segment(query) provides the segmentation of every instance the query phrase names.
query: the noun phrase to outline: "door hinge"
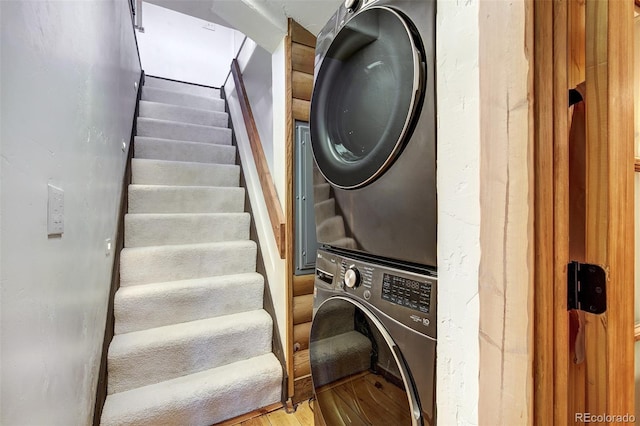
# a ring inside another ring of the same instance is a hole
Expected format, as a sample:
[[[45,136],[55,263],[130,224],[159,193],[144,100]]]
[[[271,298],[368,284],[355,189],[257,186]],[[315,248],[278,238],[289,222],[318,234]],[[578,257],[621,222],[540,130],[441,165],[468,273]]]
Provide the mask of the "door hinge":
[[[568,289],[567,310],[581,310],[588,313],[599,314],[605,313],[607,308],[606,291],[606,284],[607,278],[605,270],[601,267],[597,265],[582,263],[573,261],[568,264]]]

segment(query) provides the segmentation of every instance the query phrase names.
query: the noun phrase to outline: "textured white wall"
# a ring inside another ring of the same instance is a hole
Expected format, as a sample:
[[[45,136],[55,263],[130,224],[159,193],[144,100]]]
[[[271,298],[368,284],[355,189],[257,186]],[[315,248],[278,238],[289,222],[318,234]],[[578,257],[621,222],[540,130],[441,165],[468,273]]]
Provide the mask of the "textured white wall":
[[[436,34],[437,69],[438,153],[438,331],[437,364],[437,412],[439,425],[478,425],[479,321],[478,279],[480,252],[480,235],[479,172],[480,159],[479,66],[478,61],[479,41],[479,0],[463,2],[443,1],[438,3]]]
[[[144,33],[137,32],[142,64],[145,74],[218,87],[222,86],[230,68],[230,64],[237,51],[234,41],[237,37],[237,31],[217,24],[212,25],[215,31],[203,28],[208,25],[207,21],[167,9],[156,5],[143,2],[143,21]]]
[[[139,79],[140,70],[128,2],[119,0],[85,1],[0,1],[1,27],[1,205],[2,255],[1,259],[0,382],[0,425],[70,425],[91,424],[107,309],[113,254],[105,255],[105,238],[115,241],[117,219],[126,155],[121,149],[122,141],[129,142],[136,96],[134,85]],[[52,183],[64,190],[64,235],[56,238],[47,238],[47,183]]]
[[[258,131],[269,168],[272,174],[274,173],[274,155],[273,132],[274,125],[273,109],[272,76],[271,64],[272,60],[272,55],[264,49],[248,39],[243,49],[251,50],[251,54],[247,59],[245,64],[240,64],[243,75],[243,79]],[[252,49],[248,49],[251,45]]]
[[[285,348],[286,330],[286,313],[287,307],[285,279],[285,272],[286,268],[285,261],[279,257],[279,252],[272,229],[263,193],[260,184],[259,177],[251,150],[233,80],[229,79],[225,87],[230,115],[234,123],[234,130],[243,170],[246,180],[246,187],[250,200],[253,212],[253,218],[255,222],[273,302],[279,334],[282,340],[282,347]]]

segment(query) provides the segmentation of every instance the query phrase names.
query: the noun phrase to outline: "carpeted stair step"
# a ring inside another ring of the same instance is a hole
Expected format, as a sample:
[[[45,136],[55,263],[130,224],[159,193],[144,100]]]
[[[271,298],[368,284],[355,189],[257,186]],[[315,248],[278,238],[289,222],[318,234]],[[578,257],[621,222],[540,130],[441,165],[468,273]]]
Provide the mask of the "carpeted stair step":
[[[249,240],[250,217],[249,213],[210,213],[144,214],[125,214],[125,247],[137,247],[200,243],[230,241]]]
[[[137,135],[145,137],[154,137],[175,140],[182,140],[194,142],[218,144],[221,145],[231,145],[231,129],[227,128],[206,126],[171,121],[140,117],[137,120]]]
[[[135,150],[134,157],[138,158],[149,159],[206,163],[229,164],[235,164],[236,158],[236,147],[232,146],[192,142],[171,140],[158,138],[138,137],[135,137]]]
[[[104,406],[101,422],[103,426],[127,425],[146,426],[169,425],[211,425],[266,406],[279,402],[281,398],[282,367],[273,353],[267,354],[164,382],[108,396]]]
[[[255,272],[256,262],[256,243],[250,240],[242,241],[209,243],[130,248],[122,249],[120,263],[120,285],[125,286],[217,276],[250,272]]]
[[[224,112],[225,110],[225,104],[223,100],[210,97],[206,97],[178,92],[170,90],[156,88],[145,86],[142,91],[142,100],[169,104],[213,111]]]
[[[334,197],[329,199],[315,203],[314,210],[316,223],[321,223],[330,218],[336,215],[335,208],[335,201]]]
[[[314,203],[318,203],[326,200],[329,199],[330,195],[330,184],[326,183],[323,184],[315,185],[314,186]]]
[[[345,237],[345,228],[344,221],[342,216],[335,216],[321,222],[316,228],[316,230],[318,241],[324,241],[322,242],[333,241],[338,240]]]
[[[144,83],[145,87],[149,87],[168,90],[201,96],[217,98],[220,98],[220,90],[215,88],[202,86],[195,84],[191,84],[184,82],[175,81],[149,76],[145,76],[145,81]]]
[[[128,213],[207,213],[240,212],[244,211],[245,192],[244,188],[236,187],[175,186],[149,185],[138,185],[130,184],[128,195]]]
[[[140,117],[157,119],[180,122],[207,126],[222,127],[228,127],[228,114],[224,112],[219,112],[185,107],[148,101],[140,101],[139,110]]]
[[[318,387],[341,379],[353,374],[368,370],[371,365],[371,357],[372,345],[370,340],[362,334],[356,331],[348,331],[348,332],[336,335],[315,341],[313,349],[313,358],[316,363],[313,367],[313,374],[314,386]]]
[[[263,304],[264,277],[258,273],[250,272],[249,273],[228,275],[223,276],[121,287],[116,292],[114,305],[115,325],[115,334],[120,334],[173,324],[261,309]]]
[[[227,164],[211,164],[192,162],[185,162],[143,159],[134,158],[132,161],[132,184],[164,185],[205,186],[239,186],[240,166]]]
[[[160,327],[114,336],[109,348],[108,357],[108,393],[117,393],[195,373],[271,352],[271,343],[273,323],[268,313],[262,309]]]

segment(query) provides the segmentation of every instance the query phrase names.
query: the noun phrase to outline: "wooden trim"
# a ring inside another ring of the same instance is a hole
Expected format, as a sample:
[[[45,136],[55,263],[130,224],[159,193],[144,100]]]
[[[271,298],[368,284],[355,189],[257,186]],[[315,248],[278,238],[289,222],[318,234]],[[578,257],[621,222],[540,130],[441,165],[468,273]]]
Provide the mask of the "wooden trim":
[[[553,139],[553,173],[553,204],[550,210],[553,215],[553,278],[553,304],[550,308],[554,319],[553,336],[553,392],[554,402],[553,424],[566,424],[570,421],[569,398],[569,327],[566,307],[567,295],[567,275],[566,266],[569,260],[569,245],[568,241],[569,229],[569,165],[568,161],[569,149],[569,125],[568,121],[569,113],[567,92],[568,88],[568,64],[567,60],[568,38],[567,30],[568,14],[567,2],[553,2],[553,97],[553,113],[552,117]],[[537,94],[535,99],[542,99]]]
[[[607,265],[608,206],[607,191],[609,178],[608,173],[609,162],[607,137],[608,91],[607,29],[609,25],[607,2],[588,0],[586,4],[586,100],[586,199],[585,262]],[[572,387],[576,390],[585,390],[576,396],[575,410],[594,412],[607,412],[607,393],[612,390],[608,388],[606,358],[606,326],[600,321],[601,317],[585,316],[587,320],[584,325],[585,347],[584,376],[580,382],[574,382]]]
[[[480,255],[478,290],[479,308],[479,381],[478,424],[532,424],[533,362],[533,324],[534,265],[533,202],[533,121],[532,77],[530,59],[533,55],[532,24],[532,8],[527,6],[527,0],[519,0],[506,9],[501,2],[479,2],[479,36],[480,174]]]
[[[292,60],[291,37],[289,33],[285,38],[284,44],[285,50],[285,133],[285,154],[286,170],[285,207],[288,220],[288,237],[286,243],[287,252],[285,270],[285,279],[287,307],[287,352],[288,356],[287,371],[290,378],[287,391],[289,397],[293,396],[295,375],[294,342],[295,306],[293,285],[294,255],[293,239],[295,230],[293,173],[294,159],[294,131],[292,87],[292,73],[291,64]],[[290,34],[292,20],[289,18],[289,32]]]
[[[307,275],[293,276],[293,297],[312,294],[314,286],[315,276],[316,275],[312,274]]]
[[[608,24],[607,51],[608,55],[607,138],[609,164],[608,193],[607,264],[609,268],[609,285],[607,290],[608,306],[606,317],[607,332],[605,349],[607,372],[606,413],[631,413],[635,412],[634,361],[633,326],[634,320],[634,245],[620,243],[634,234],[634,210],[633,206],[634,192],[634,176],[632,166],[634,160],[633,69],[633,21],[634,13],[633,4],[628,1],[608,1]]]
[[[285,258],[286,248],[286,228],[284,216],[263,149],[244,85],[240,69],[237,60],[233,59],[231,69],[245,125],[249,139],[260,181],[275,238],[279,251],[280,258]]]
[[[640,324],[636,324],[634,328],[634,341],[639,341],[640,339]]]
[[[310,32],[303,27],[294,20],[290,19],[289,22],[289,34],[291,37],[291,41],[297,43],[311,47],[315,49],[316,41],[316,37]]]
[[[310,102],[305,100],[297,99],[293,99],[293,103],[292,107],[293,111],[293,116],[294,120],[298,120],[308,122],[310,118]]]
[[[531,2],[534,9],[534,60],[533,58],[535,111],[534,128],[535,147],[534,154],[534,224],[535,245],[534,306],[534,413],[533,424],[553,423],[554,415],[554,263],[553,251],[554,247],[553,183],[554,179],[553,144],[553,120],[554,114],[553,91],[554,79],[549,77],[554,74],[553,41],[553,15],[554,3],[545,1]]]
[[[244,422],[261,416],[275,411],[283,408],[283,403],[275,403],[270,405],[239,416],[231,419],[229,419],[220,423],[216,423],[216,426],[236,426]]]
[[[292,69],[296,71],[300,71],[309,74],[314,74],[314,58],[315,50],[311,47],[296,43],[291,43],[291,61]]]

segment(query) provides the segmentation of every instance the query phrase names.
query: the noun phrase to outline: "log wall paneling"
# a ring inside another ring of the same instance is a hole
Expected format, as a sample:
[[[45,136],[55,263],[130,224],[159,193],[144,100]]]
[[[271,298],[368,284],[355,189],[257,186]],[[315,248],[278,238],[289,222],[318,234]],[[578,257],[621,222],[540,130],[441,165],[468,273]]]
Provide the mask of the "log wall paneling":
[[[300,377],[305,376],[310,374],[309,350],[302,350],[294,353],[294,372],[296,377]]]
[[[301,296],[293,297],[293,325],[299,324],[311,321],[312,315],[313,295],[305,295]]]
[[[311,375],[308,375],[297,378],[294,383],[294,394],[292,398],[292,403],[296,404],[307,399],[311,398],[313,394],[313,387]]]
[[[315,50],[314,48],[297,43],[293,43],[291,47],[291,63],[293,71],[298,71],[314,75],[313,74],[314,70],[314,58]]]
[[[295,231],[294,191],[293,184],[295,180],[294,171],[294,136],[296,120],[308,122],[313,84],[313,73],[316,37],[290,18],[288,35],[285,41],[285,68],[286,92],[287,160],[292,169],[287,169],[287,217],[290,218],[288,230],[292,237],[288,244],[291,255],[287,262],[288,284],[288,300],[291,320],[287,322],[291,332],[288,337],[289,357],[293,359],[293,367],[289,371],[290,378],[288,392],[294,403],[312,396],[308,350],[310,323],[312,315],[314,275],[302,276],[295,276],[293,261],[294,248],[292,238]]]
[[[311,33],[299,24],[293,20],[290,20],[289,34],[293,42],[307,46],[315,49],[316,41],[316,37]]]
[[[315,275],[302,275],[300,276],[294,276],[293,281],[293,293],[294,297],[299,296],[305,295],[314,293],[313,292]]]
[[[297,99],[293,99],[293,103],[292,107],[293,109],[293,114],[294,120],[296,120],[308,122],[310,117],[310,102],[305,100]]]
[[[309,337],[311,325],[311,322],[305,322],[307,323],[302,323],[294,325],[294,350],[303,350],[308,349],[309,345]]]
[[[313,85],[313,76],[314,75],[298,71],[292,71],[292,96],[297,99],[309,101],[311,100],[312,89]]]

